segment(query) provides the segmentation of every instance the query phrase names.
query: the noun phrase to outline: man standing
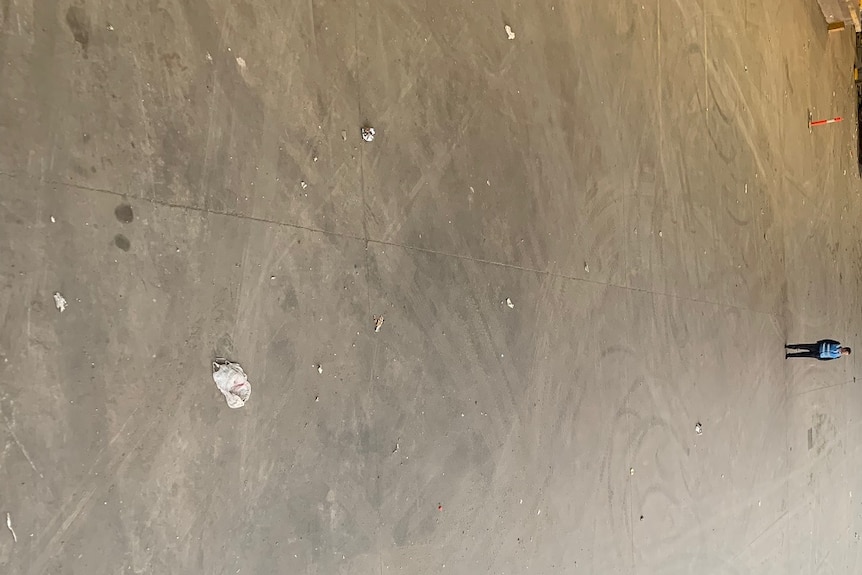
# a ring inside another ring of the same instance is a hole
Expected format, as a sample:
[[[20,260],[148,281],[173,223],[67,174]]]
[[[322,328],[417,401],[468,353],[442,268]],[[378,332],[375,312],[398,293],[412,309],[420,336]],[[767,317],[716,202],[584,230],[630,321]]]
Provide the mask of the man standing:
[[[841,357],[853,353],[850,347],[842,347],[838,341],[828,339],[824,339],[815,343],[807,344],[794,344],[785,346],[786,349],[795,350],[803,350],[796,353],[786,353],[785,358],[813,358],[823,361],[837,359]]]

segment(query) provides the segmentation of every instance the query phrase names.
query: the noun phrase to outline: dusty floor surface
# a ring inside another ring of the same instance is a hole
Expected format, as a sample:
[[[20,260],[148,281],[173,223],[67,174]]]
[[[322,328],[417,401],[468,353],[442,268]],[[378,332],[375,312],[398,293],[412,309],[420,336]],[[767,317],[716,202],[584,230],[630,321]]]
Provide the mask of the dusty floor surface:
[[[0,513],[8,512],[17,539],[0,523],[0,572],[11,574],[438,574],[717,574],[858,573],[862,562],[862,391],[857,356],[830,364],[783,360],[784,341],[835,337],[862,348],[861,185],[856,166],[852,35],[827,35],[814,0],[543,2],[356,0],[220,0],[131,2],[0,0]],[[230,411],[209,376],[215,355],[242,363],[254,384],[249,405]],[[844,115],[848,122],[808,132],[808,109],[816,116]],[[378,130],[374,143],[362,143],[358,127],[367,122]],[[54,291],[67,298],[66,312],[54,309]],[[381,314],[386,323],[374,334],[371,317]]]

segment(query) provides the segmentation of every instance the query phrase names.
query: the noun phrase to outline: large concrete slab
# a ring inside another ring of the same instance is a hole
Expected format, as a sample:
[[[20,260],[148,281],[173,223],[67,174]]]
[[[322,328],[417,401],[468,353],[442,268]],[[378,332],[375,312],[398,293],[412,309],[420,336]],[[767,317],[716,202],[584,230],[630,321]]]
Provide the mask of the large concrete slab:
[[[545,4],[369,1],[112,3],[0,1],[0,502],[16,533],[0,531],[0,567],[4,573],[659,573],[855,573],[859,568],[862,432],[856,355],[834,363],[783,360],[784,342],[834,337],[853,345],[860,336],[860,180],[857,167],[853,35],[826,35],[817,4],[801,0],[772,5],[744,0],[683,6],[667,1]],[[219,355],[241,362],[252,379],[253,396],[242,410],[229,411],[210,378],[210,361]],[[807,116],[845,116],[845,123],[808,131]],[[362,143],[358,128],[367,122],[378,130],[374,143]],[[53,308],[54,291],[70,302],[63,314]],[[375,334],[372,317],[386,318]]]

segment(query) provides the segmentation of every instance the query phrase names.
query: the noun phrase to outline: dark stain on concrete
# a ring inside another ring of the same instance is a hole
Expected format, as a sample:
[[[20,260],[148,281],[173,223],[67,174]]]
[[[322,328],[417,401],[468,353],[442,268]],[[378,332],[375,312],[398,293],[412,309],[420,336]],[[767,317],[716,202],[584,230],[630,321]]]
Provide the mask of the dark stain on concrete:
[[[126,224],[131,223],[134,219],[134,215],[132,207],[128,204],[120,204],[115,208],[114,212],[117,219],[119,221]]]
[[[131,246],[131,242],[127,237],[122,234],[117,234],[114,238],[114,244],[120,249],[125,252],[128,252]]]
[[[66,22],[72,34],[74,39],[81,47],[85,58],[87,58],[87,53],[90,37],[90,23],[89,18],[83,8],[75,6],[71,6],[66,13]]]

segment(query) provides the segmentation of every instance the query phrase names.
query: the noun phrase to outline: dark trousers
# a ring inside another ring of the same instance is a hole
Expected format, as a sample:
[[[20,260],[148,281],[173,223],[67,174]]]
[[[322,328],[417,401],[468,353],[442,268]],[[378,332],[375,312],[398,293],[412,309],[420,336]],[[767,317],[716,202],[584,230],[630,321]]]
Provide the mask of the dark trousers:
[[[810,344],[801,344],[787,345],[786,348],[793,350],[803,350],[796,353],[787,353],[785,358],[811,358],[820,359],[819,349],[820,345],[819,343],[812,343]]]

